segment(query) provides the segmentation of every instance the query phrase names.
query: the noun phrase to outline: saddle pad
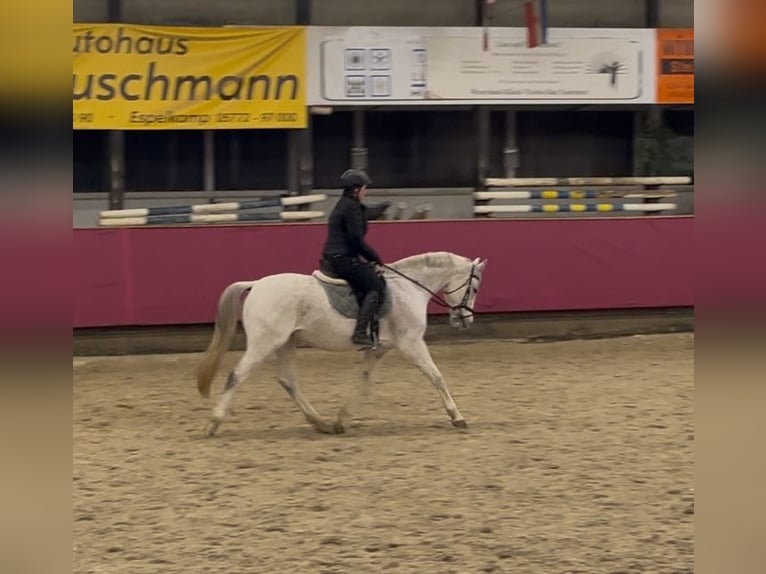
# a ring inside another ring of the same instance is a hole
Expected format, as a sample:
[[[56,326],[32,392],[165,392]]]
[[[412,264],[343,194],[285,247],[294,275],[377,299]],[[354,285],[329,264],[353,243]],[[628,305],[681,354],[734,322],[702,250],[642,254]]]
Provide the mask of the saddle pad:
[[[311,274],[318,280],[323,283],[334,285],[348,285],[347,281],[343,279],[332,276],[325,273],[320,270],[316,270]]]
[[[342,285],[328,283],[320,279],[319,282],[326,294],[331,307],[347,318],[356,319],[359,312],[359,306],[356,297],[348,284],[344,282]],[[378,310],[377,314],[379,318],[385,317],[391,309],[391,300],[386,290],[384,296],[383,303]]]

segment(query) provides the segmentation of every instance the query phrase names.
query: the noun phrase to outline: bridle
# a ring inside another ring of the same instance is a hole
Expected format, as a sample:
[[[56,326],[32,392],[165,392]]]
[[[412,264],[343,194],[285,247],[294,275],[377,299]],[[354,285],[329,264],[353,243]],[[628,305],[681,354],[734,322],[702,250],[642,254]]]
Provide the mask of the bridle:
[[[470,273],[467,279],[457,287],[448,291],[444,291],[445,295],[454,293],[465,287],[465,292],[460,302],[456,305],[451,305],[437,293],[433,291],[418,281],[397,270],[389,265],[383,264],[382,267],[398,275],[414,284],[431,295],[431,300],[441,306],[447,308],[451,311],[461,311],[458,315],[463,327],[467,326],[466,320],[474,315],[474,310],[467,304],[472,294],[473,280],[480,278],[476,273],[476,265],[472,263]],[[464,309],[468,314],[461,313]]]

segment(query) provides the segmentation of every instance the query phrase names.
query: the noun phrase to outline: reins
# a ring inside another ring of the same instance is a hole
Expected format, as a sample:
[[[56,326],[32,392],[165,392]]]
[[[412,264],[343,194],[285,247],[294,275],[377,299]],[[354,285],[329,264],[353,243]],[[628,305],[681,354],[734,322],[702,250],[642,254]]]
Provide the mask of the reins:
[[[474,267],[472,264],[471,272],[467,280],[457,287],[449,291],[443,293],[450,294],[455,292],[467,285],[466,292],[460,304],[456,305],[451,305],[443,298],[438,294],[427,287],[418,281],[397,270],[389,265],[383,264],[382,267],[398,275],[414,284],[423,290],[430,294],[432,300],[440,306],[453,310],[465,309],[471,313],[475,312],[466,304],[470,293],[470,283],[475,276],[474,271]]]

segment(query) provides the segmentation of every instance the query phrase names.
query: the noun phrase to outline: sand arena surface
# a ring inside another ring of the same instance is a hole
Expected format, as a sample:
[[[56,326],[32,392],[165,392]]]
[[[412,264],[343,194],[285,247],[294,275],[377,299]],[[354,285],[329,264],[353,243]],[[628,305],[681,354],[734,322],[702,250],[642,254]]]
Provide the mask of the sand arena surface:
[[[680,573],[693,572],[693,334],[534,344],[498,342],[431,346],[432,354],[470,427],[465,431],[451,427],[434,388],[394,351],[383,358],[373,395],[345,436],[318,435],[276,381],[273,357],[246,382],[233,401],[234,414],[213,439],[202,437],[213,403],[197,396],[193,372],[200,354],[74,359],[74,572],[81,573],[400,573]],[[359,355],[298,350],[298,382],[323,416],[332,417],[358,381]],[[220,371],[213,391],[220,390],[226,371]],[[229,353],[227,369],[241,353]]]

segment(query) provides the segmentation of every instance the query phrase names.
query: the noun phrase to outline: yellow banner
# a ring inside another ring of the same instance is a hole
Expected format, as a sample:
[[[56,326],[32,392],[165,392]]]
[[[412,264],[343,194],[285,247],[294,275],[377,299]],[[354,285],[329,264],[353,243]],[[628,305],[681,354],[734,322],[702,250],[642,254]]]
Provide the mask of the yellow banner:
[[[304,128],[307,121],[305,98],[305,27],[263,28],[211,28],[140,26],[116,24],[74,25],[73,74],[73,129],[215,129]]]

